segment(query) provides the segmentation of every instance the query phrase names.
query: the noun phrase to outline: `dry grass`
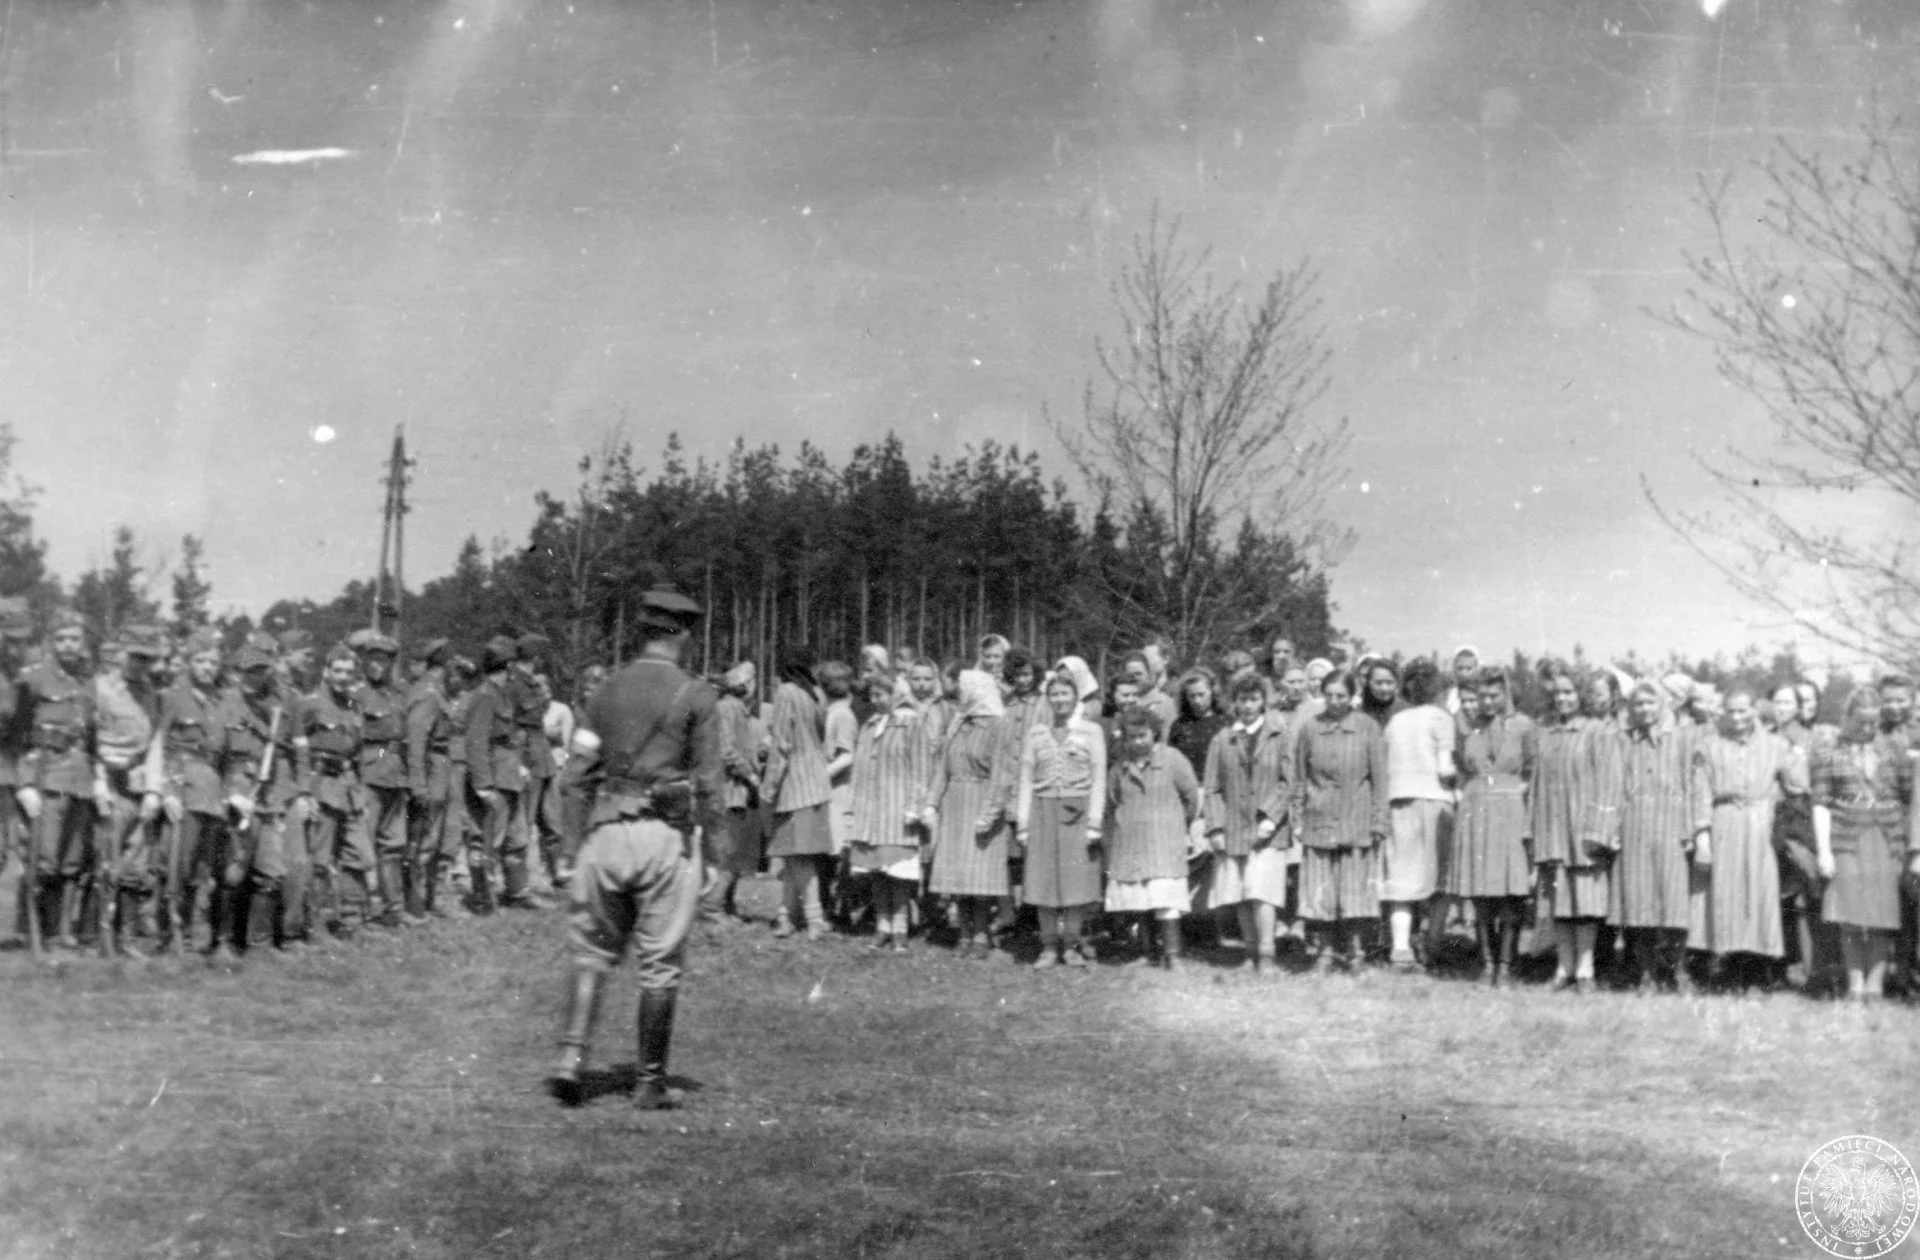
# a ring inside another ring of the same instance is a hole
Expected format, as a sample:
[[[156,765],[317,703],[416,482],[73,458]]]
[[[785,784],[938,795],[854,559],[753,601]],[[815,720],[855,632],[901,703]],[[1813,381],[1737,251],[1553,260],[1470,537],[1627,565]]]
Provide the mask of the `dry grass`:
[[[958,962],[935,948],[898,960],[844,939],[813,947],[744,932],[697,952],[672,1066],[699,1083],[683,1112],[635,1115],[617,1095],[566,1113],[541,1094],[562,971],[557,915],[440,926],[226,975],[80,964],[55,977],[14,954],[0,960],[0,1257],[956,1256],[1139,1257],[1814,1255],[1792,1216],[1791,1184],[1807,1154],[1830,1137],[1860,1131],[1920,1149],[1920,1014],[1778,1000],[1575,998],[1381,975],[1262,982],[1199,964],[1180,976],[1102,968],[1080,975]],[[625,986],[601,1022],[596,1061],[630,1063],[634,996]]]

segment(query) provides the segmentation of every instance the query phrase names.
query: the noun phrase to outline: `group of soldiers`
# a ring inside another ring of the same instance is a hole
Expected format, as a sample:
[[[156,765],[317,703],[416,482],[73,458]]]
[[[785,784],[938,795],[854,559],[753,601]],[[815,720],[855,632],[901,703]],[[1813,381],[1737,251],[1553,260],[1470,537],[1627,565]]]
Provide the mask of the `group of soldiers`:
[[[550,730],[553,699],[544,670],[551,643],[539,634],[492,638],[475,662],[455,655],[444,638],[416,644],[406,671],[397,642],[376,630],[357,631],[330,651],[315,677],[315,646],[306,631],[256,632],[232,653],[208,630],[174,645],[158,628],[129,627],[95,654],[86,625],[72,613],[57,615],[45,645],[30,652],[31,623],[23,601],[0,600],[0,840],[7,861],[0,885],[0,944],[42,953],[95,946],[106,955],[203,952],[214,965],[234,966],[257,945],[296,950],[324,932],[347,937],[362,926],[403,927],[443,916],[545,907],[544,889],[567,881],[556,780],[566,752]]]

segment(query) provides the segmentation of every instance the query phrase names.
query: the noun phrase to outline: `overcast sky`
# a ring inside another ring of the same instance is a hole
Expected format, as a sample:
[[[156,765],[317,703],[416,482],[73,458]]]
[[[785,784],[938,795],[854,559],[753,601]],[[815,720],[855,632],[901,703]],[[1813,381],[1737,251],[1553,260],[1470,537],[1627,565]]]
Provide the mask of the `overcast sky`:
[[[1360,541],[1335,574],[1338,621],[1383,648],[1715,650],[1784,633],[1743,603],[1645,508],[1642,474],[1678,503],[1705,493],[1690,453],[1758,438],[1758,413],[1717,381],[1707,349],[1651,319],[1683,290],[1682,251],[1701,242],[1697,176],[1748,162],[1775,133],[1836,147],[1881,97],[1911,101],[1920,59],[1920,7],[1907,0],[1730,0],[1711,18],[1698,0],[1193,0],[866,0],[449,0],[443,3],[15,3],[5,38],[0,241],[0,396],[60,571],[97,563],[122,520],[159,545],[204,535],[218,604],[258,610],[280,594],[326,598],[378,555],[381,460],[400,420],[420,461],[408,529],[411,584],[447,570],[462,537],[523,539],[538,488],[563,489],[620,412],[646,458],[677,428],[695,453],[719,455],[732,440],[821,443],[834,457],[894,429],[917,461],[987,438],[1035,447],[1064,475],[1040,407],[1072,413],[1113,310],[1108,288],[1156,202],[1248,282],[1304,254],[1321,266],[1336,384],[1322,414],[1353,423],[1352,475],[1329,498]],[[341,151],[285,164],[235,158],[302,149]]]

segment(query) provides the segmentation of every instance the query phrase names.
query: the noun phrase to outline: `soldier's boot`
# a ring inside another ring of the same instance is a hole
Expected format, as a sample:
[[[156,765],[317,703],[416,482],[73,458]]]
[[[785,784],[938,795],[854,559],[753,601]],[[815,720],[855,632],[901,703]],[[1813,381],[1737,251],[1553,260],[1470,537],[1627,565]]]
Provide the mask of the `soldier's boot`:
[[[114,893],[117,907],[115,918],[115,948],[121,957],[134,961],[145,961],[146,955],[134,942],[136,924],[140,921],[143,898],[137,890],[119,888]]]
[[[406,877],[405,898],[405,916],[411,922],[417,924],[425,921],[432,899],[433,863],[430,859],[415,859],[408,863],[403,873]]]
[[[632,1105],[641,1110],[671,1109],[677,1105],[667,1089],[666,1071],[674,1017],[676,989],[641,989],[638,1015],[638,1072]]]
[[[479,864],[473,870],[471,876],[473,888],[472,900],[473,912],[477,915],[490,915],[497,909],[490,871],[486,864]]]
[[[229,914],[228,935],[229,943],[237,955],[243,955],[248,951],[252,934],[253,907],[256,899],[254,882],[250,876],[243,879],[229,890]]]
[[[403,863],[401,859],[392,857],[381,857],[374,872],[379,908],[374,920],[380,927],[397,928],[403,926],[402,908],[405,902]]]
[[[209,967],[232,970],[239,966],[239,957],[228,938],[234,929],[236,911],[237,889],[222,882],[215,882],[209,891],[208,943],[205,953]]]
[[[604,972],[578,966],[569,978],[558,1058],[547,1082],[548,1092],[564,1106],[577,1107],[585,1100],[581,1077],[594,1024],[597,1018],[604,977]]]

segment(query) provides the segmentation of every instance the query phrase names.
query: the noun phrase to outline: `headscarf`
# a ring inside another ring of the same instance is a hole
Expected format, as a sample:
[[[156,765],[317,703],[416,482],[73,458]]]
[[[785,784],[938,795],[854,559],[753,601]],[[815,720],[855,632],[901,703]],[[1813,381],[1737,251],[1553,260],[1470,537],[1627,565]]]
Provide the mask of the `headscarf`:
[[[869,660],[877,664],[880,669],[891,675],[893,671],[889,651],[882,645],[873,644],[865,646],[860,650],[863,663]]]
[[[1098,697],[1101,691],[1101,685],[1084,659],[1078,656],[1069,655],[1060,659],[1055,668],[1057,672],[1066,674],[1073,680],[1077,697],[1084,703],[1089,699]]]
[[[1484,658],[1478,648],[1470,644],[1463,644],[1454,650],[1448,659],[1450,670],[1461,654],[1471,654],[1475,661],[1477,666],[1485,664]]]
[[[1305,671],[1310,683],[1317,687],[1330,674],[1334,672],[1335,666],[1329,661],[1324,658],[1314,658],[1305,666]]]
[[[729,690],[738,693],[745,693],[755,682],[757,672],[753,661],[741,661],[723,675],[723,682]]]
[[[961,718],[984,717],[998,718],[1005,716],[1005,707],[1001,697],[998,682],[989,674],[983,670],[967,669],[959,674],[959,702]]]
[[[1660,685],[1664,690],[1673,707],[1677,708],[1685,704],[1693,698],[1696,688],[1694,680],[1684,673],[1676,672],[1667,675],[1660,680]]]

